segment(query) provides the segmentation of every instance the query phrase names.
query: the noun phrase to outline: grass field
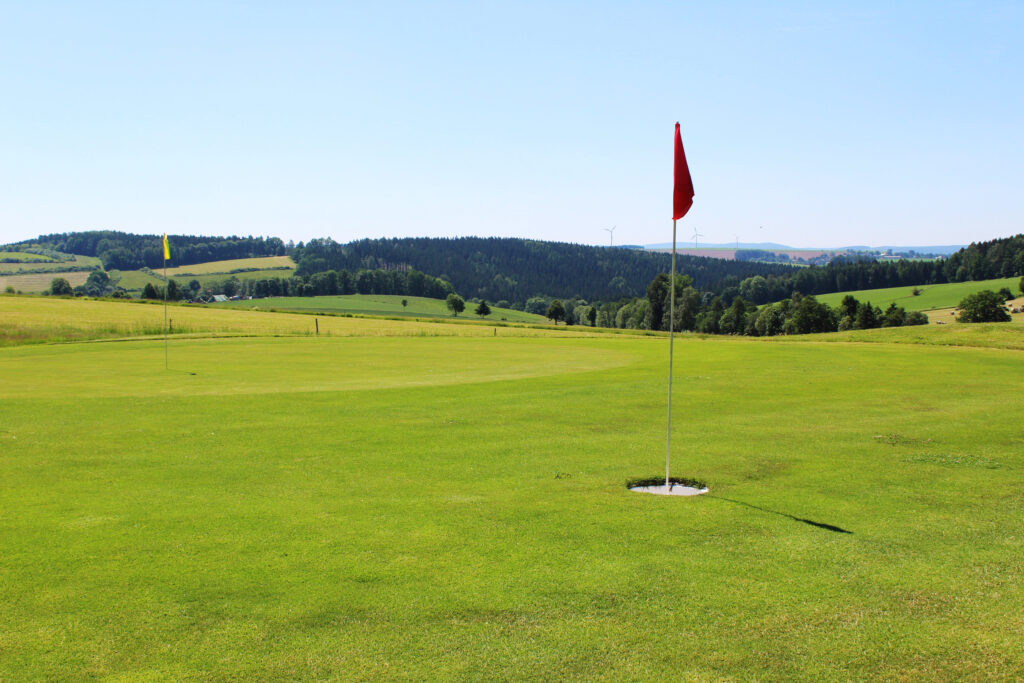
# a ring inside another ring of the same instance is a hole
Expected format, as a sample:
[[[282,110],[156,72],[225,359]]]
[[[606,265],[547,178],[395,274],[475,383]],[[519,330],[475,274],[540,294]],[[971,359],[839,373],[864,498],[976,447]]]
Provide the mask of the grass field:
[[[537,337],[420,336],[426,328],[491,331],[487,326],[334,318],[360,337],[171,338],[167,371],[162,339],[0,348],[0,680],[768,680],[1014,680],[1024,677],[1024,451],[1019,404],[1024,384],[1024,355],[996,337],[987,348],[943,347],[939,339],[961,325],[927,328],[931,343],[858,343],[868,330],[836,342],[677,338],[672,473],[706,480],[708,496],[670,499],[628,492],[625,480],[663,472],[666,339],[505,328]],[[146,317],[160,306],[0,296],[4,321],[23,303],[88,307],[88,313],[52,308],[45,316],[83,321],[121,313]],[[189,314],[282,321],[310,317],[183,307]],[[388,323],[409,331],[380,337]]]
[[[216,261],[170,268],[166,269],[168,277],[174,277],[192,275],[226,274],[234,270],[245,269],[264,270],[277,269],[278,277],[282,277],[283,269],[294,270],[295,264],[289,256],[272,256],[270,257],[262,257]],[[240,273],[240,275],[250,275],[247,273]],[[290,276],[289,272],[283,276]]]
[[[816,299],[833,307],[837,306],[845,296],[850,295],[862,302],[870,301],[872,305],[885,309],[891,302],[909,311],[923,311],[935,309],[950,308],[957,306],[964,297],[982,290],[998,291],[1001,287],[1007,287],[1015,295],[1020,294],[1020,277],[1001,279],[917,286],[921,293],[915,297],[912,292],[914,287],[902,287],[868,290],[864,290],[818,295]]]
[[[601,330],[577,326],[572,327],[560,326],[555,332],[538,326],[530,327],[503,324],[494,326],[468,320],[422,321],[383,319],[372,320],[333,316],[318,317],[311,315],[170,304],[167,310],[173,334],[179,335],[316,335],[318,327],[320,336],[534,336],[554,333],[560,336],[584,336],[602,334]],[[164,308],[160,302],[132,302],[40,297],[0,296],[0,346],[40,343],[118,338],[164,334]]]
[[[9,260],[13,260],[19,263],[43,263],[52,262],[56,259],[48,256],[26,252],[14,251],[8,251],[0,250],[0,261]],[[2,265],[12,265],[8,263]]]
[[[68,281],[72,287],[84,284],[91,271],[77,271],[73,272],[56,272],[25,274],[0,275],[0,292],[9,286],[24,293],[37,293],[49,290],[53,279],[62,278]]]
[[[101,265],[100,260],[95,257],[76,255],[72,261],[55,261],[49,260],[45,262],[27,261],[16,263],[0,263],[0,276],[13,275],[25,270],[44,270],[48,272],[56,272],[60,277],[65,275],[59,272],[66,268],[75,268],[90,269]],[[12,252],[1,252],[9,255]]]
[[[216,304],[221,307],[256,310],[272,310],[317,311],[371,315],[423,317],[453,317],[444,300],[420,297],[389,295],[344,295],[340,296],[296,297],[275,297],[257,300],[237,301]],[[492,313],[484,319],[492,321],[502,321],[544,323],[548,320],[542,316],[510,309],[497,308],[491,305]],[[458,318],[480,320],[473,311],[477,305],[467,302],[466,309]],[[403,299],[408,301],[408,306],[403,307],[401,303]]]

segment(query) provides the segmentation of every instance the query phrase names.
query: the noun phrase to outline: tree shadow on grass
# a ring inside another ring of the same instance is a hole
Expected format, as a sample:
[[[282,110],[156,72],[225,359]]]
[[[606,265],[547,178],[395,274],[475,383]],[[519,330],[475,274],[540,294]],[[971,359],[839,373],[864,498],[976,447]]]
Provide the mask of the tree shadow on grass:
[[[837,533],[848,534],[853,534],[853,532],[837,526],[804,518],[797,517],[789,514],[773,510],[737,500],[711,494],[707,494],[706,497],[712,498],[725,501],[754,509],[760,511],[788,518],[792,520]]]

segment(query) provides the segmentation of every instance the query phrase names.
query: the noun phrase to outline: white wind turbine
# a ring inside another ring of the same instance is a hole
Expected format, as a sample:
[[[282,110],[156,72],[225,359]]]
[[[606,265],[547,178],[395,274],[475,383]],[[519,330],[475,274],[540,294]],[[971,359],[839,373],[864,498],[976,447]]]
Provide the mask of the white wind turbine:
[[[604,228],[604,230],[609,232],[610,236],[610,240],[609,245],[610,247],[613,246],[613,233],[617,226],[613,226],[612,228]]]

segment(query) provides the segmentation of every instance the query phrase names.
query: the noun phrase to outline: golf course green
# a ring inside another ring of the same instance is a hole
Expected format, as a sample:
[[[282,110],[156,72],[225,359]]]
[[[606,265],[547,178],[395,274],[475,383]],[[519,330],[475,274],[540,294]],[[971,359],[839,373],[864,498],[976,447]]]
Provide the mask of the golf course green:
[[[707,481],[710,493],[688,499],[629,492],[626,480],[664,473],[667,338],[617,335],[570,337],[530,330],[536,336],[269,336],[173,338],[152,338],[0,347],[0,680],[878,680],[1020,679],[1024,674],[1024,443],[1020,398],[1024,389],[1024,355],[1010,343],[981,348],[914,343],[911,330],[900,340],[861,343],[849,332],[841,342],[678,337],[675,342],[672,474]],[[149,316],[150,306],[121,305]]]

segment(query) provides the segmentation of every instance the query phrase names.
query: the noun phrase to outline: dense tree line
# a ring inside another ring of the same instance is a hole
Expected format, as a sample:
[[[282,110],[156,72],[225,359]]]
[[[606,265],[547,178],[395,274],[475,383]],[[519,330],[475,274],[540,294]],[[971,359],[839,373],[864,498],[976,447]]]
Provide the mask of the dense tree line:
[[[105,269],[133,270],[144,267],[157,268],[163,265],[162,235],[138,235],[114,231],[88,231],[84,232],[49,234],[14,246],[35,245],[60,252],[98,257]],[[175,266],[186,265],[222,260],[282,255],[286,254],[286,246],[280,238],[246,237],[217,237],[174,235],[168,237],[171,256],[170,264]]]
[[[879,261],[852,257],[838,258],[823,267],[807,267],[782,274],[756,275],[744,279],[736,292],[719,289],[721,293],[738,295],[757,304],[761,304],[790,297],[796,292],[815,295],[836,292],[1012,277],[1024,274],[1024,233],[1011,237],[973,244],[945,258],[932,261],[919,260]]]
[[[522,305],[530,298],[539,295],[564,298],[579,297],[582,292],[594,299],[614,299],[641,294],[653,275],[669,268],[671,255],[634,249],[596,247],[583,245],[507,238],[427,238],[365,239],[342,245],[329,239],[319,239],[295,246],[292,256],[298,265],[297,274],[307,276],[331,269],[379,268],[389,270],[410,267],[447,280],[463,296]],[[754,275],[781,275],[790,271],[792,267],[775,264],[747,263],[702,257],[678,256],[679,267],[687,269],[698,286],[705,288],[737,287],[743,278]]]
[[[668,330],[671,324],[675,331],[690,331],[699,333],[756,336],[773,336],[783,334],[803,334],[841,330],[927,324],[927,316],[920,312],[908,312],[892,303],[885,311],[867,302],[860,302],[850,295],[845,297],[839,307],[834,308],[816,300],[815,296],[796,293],[791,297],[760,307],[738,295],[729,302],[709,292],[698,292],[687,275],[677,275],[674,317],[670,317],[671,278],[662,272],[648,285],[646,296],[602,305],[597,309],[596,324],[603,326],[630,329]]]
[[[233,275],[219,281],[210,281],[202,288],[198,280],[192,280],[185,288],[184,297],[194,299],[205,295],[222,294],[229,296],[250,296],[259,298],[279,296],[307,296],[365,294],[404,295],[443,299],[454,291],[450,283],[414,270],[400,271],[370,270],[362,269],[354,272],[329,270],[306,276],[297,275],[277,278],[241,279]]]

